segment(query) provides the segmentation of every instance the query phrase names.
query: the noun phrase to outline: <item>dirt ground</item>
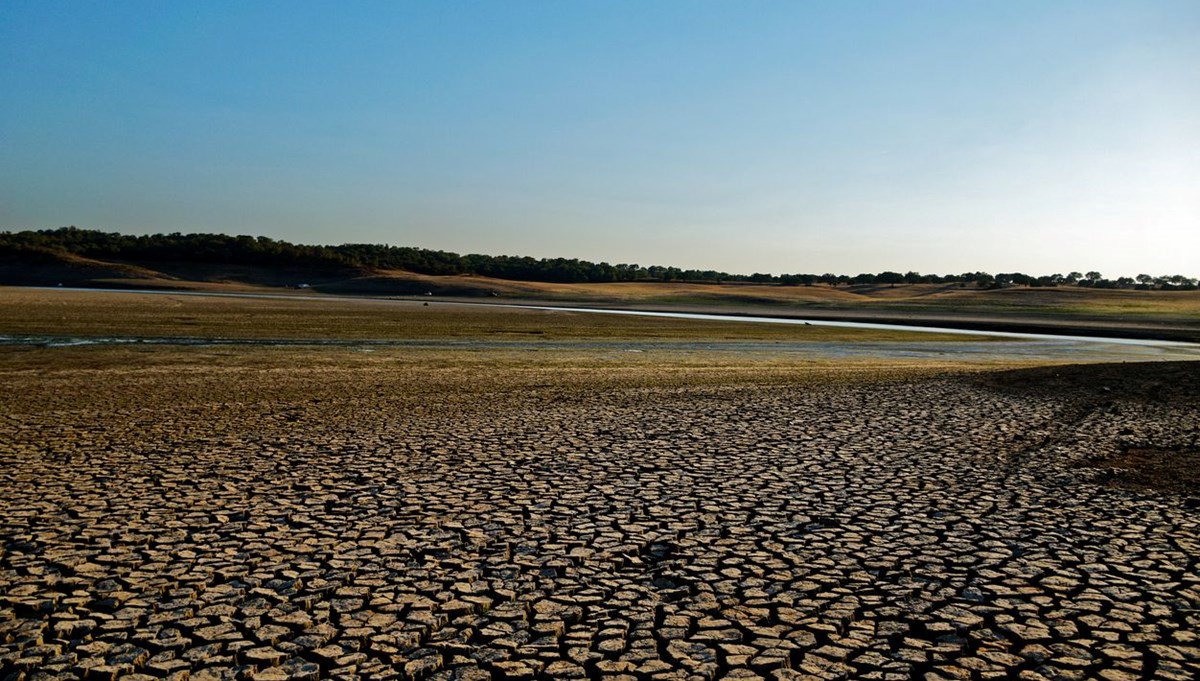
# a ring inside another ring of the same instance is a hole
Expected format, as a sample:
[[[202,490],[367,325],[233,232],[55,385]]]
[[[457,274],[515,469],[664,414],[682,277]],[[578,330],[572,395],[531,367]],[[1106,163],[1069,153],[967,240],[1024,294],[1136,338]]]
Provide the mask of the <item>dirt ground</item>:
[[[1200,443],[1197,363],[1164,363],[1035,368],[1003,372],[950,360],[810,362],[764,353],[616,353],[605,350],[457,350],[393,347],[161,346],[0,348],[0,654],[0,678],[494,679],[939,678],[1195,678],[1200,671],[1200,521],[1192,487],[1161,490],[1113,485],[1118,457],[1195,451]]]

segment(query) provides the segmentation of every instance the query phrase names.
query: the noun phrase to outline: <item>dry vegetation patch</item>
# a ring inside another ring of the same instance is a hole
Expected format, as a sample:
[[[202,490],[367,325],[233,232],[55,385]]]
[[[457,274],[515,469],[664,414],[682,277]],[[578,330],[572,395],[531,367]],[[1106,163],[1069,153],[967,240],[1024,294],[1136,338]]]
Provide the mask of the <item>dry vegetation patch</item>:
[[[0,334],[97,337],[293,339],[298,340],[412,340],[497,338],[527,340],[656,340],[839,341],[983,341],[975,336],[722,321],[701,321],[465,305],[437,302],[309,297],[254,298],[173,294],[146,294],[92,291],[67,291],[0,288]]]

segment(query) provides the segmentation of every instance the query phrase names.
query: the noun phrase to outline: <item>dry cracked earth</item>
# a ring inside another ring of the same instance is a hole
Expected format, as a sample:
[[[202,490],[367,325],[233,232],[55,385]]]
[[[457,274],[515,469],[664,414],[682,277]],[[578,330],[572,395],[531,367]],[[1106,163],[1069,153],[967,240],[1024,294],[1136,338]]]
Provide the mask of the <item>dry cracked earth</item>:
[[[76,371],[9,370],[0,436],[0,678],[409,679],[1176,678],[1200,676],[1200,511],[1188,495],[1125,487],[1103,461],[1131,448],[1180,453],[1199,449],[1200,400],[1193,367],[1130,369],[1110,380],[1081,368],[990,376],[920,375],[850,380],[697,381],[512,379],[461,368],[452,376],[379,368],[313,373],[308,391],[283,374],[214,365],[213,379],[190,366],[170,388],[153,387],[174,377],[169,362],[127,376],[107,367]],[[1141,392],[1119,384],[1120,375],[1150,386]]]

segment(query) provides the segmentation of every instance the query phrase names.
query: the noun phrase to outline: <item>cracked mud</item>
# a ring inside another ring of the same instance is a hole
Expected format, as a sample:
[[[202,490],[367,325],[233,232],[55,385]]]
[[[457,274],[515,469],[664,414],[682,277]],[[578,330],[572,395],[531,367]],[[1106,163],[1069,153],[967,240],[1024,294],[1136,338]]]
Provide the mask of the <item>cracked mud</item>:
[[[1195,369],[1174,365],[1160,381],[1183,388],[1163,399],[1101,393],[1086,369],[1054,391],[1022,391],[1027,378],[887,373],[850,380],[737,370],[684,373],[662,381],[648,365],[567,374],[497,364],[490,368],[373,358],[285,373],[184,350],[156,350],[159,359],[136,372],[107,365],[73,367],[87,352],[5,369],[0,445],[0,678],[519,679],[1063,678],[1194,678],[1200,674],[1200,515],[1189,496],[1105,487],[1087,462],[1109,460],[1127,449],[1194,450],[1200,418]]]

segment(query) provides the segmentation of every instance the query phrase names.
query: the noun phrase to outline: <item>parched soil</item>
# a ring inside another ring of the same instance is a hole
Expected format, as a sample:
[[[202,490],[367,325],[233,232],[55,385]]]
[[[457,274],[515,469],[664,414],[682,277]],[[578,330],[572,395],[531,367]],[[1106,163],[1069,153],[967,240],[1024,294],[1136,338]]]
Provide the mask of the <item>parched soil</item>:
[[[1159,678],[1191,679],[1200,674],[1200,518],[1184,495],[1101,485],[1078,466],[1140,449],[1194,450],[1200,416],[1193,364],[1060,367],[987,375],[883,365],[751,364],[694,357],[685,362],[581,353],[474,354],[407,350],[154,348],[35,349],[0,353],[0,357],[0,678],[420,678],[424,679]]]
[[[1200,494],[1200,450],[1145,448],[1130,448],[1115,457],[1089,462],[1088,467],[1108,469],[1102,476],[1112,485],[1169,491],[1184,494]],[[1200,498],[1188,502],[1200,508]]]
[[[1043,367],[985,374],[980,377],[982,382],[1015,394],[1069,397],[1084,408],[1118,417],[1123,409],[1134,409],[1136,414],[1147,408],[1170,408],[1175,405],[1184,409],[1200,401],[1200,365],[1193,362],[1152,363]],[[1200,508],[1200,421],[1182,424],[1180,430],[1161,433],[1154,422],[1138,423],[1128,418],[1113,418],[1123,424],[1118,432],[1120,447],[1089,452],[1076,465],[1095,482],[1132,489],[1153,490],[1195,497],[1187,502]]]

